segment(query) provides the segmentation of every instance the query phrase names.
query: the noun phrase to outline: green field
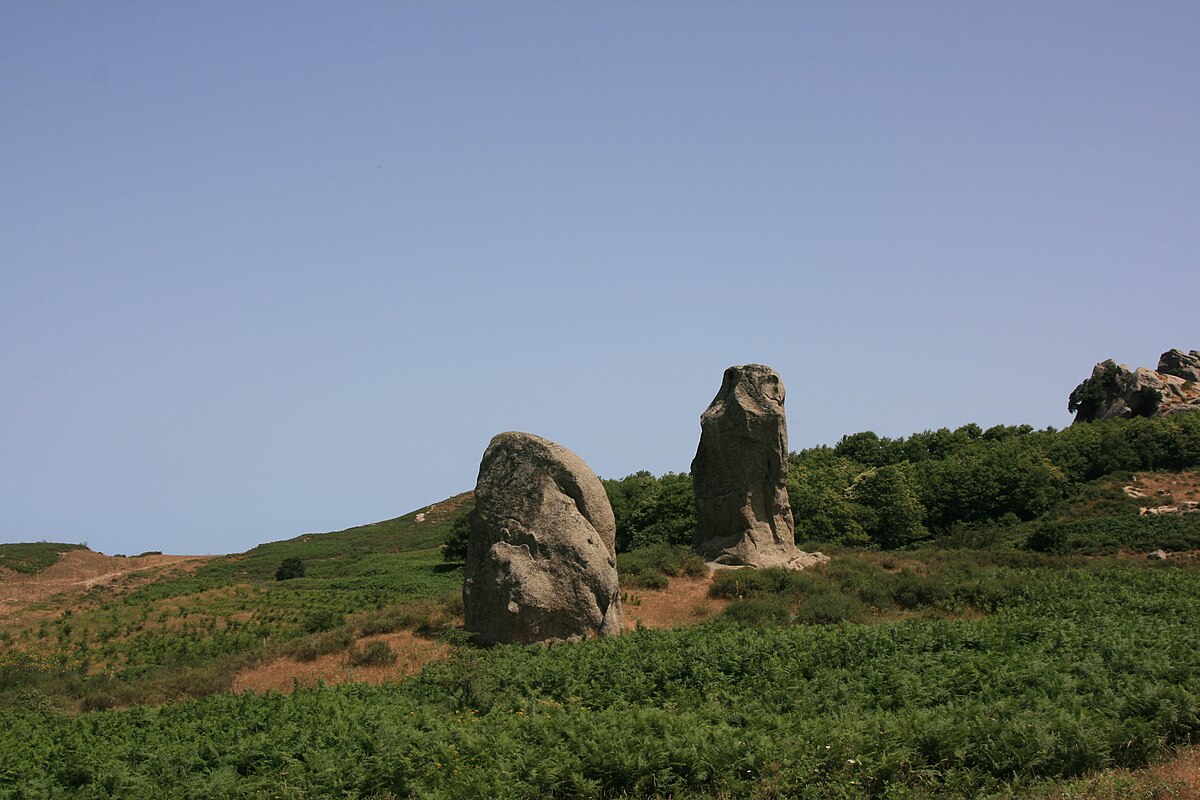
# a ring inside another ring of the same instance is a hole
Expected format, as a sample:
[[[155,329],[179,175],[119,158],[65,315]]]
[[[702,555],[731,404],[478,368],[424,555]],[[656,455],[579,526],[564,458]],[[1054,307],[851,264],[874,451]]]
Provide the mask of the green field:
[[[1002,566],[982,560],[976,579],[1007,588],[988,618],[965,620],[925,618],[870,624],[748,626],[724,619],[675,631],[644,631],[575,646],[472,648],[404,683],[381,687],[345,686],[300,691],[290,696],[220,695],[180,704],[76,715],[24,710],[5,711],[0,728],[1,797],[619,797],[623,796],[812,797],[1018,797],[1037,782],[1117,766],[1135,766],[1200,734],[1200,570],[1098,559],[1083,565]]]

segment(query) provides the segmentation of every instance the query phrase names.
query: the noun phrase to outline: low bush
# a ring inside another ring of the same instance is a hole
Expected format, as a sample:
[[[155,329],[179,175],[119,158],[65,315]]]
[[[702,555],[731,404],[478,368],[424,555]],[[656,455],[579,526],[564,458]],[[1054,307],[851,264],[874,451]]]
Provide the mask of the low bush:
[[[776,568],[761,569],[739,568],[719,570],[715,575],[710,591],[710,596],[717,598],[738,599],[755,597],[764,594],[781,594],[794,589],[807,578],[801,578],[805,573]]]
[[[1147,551],[1158,549],[1181,551],[1200,548],[1200,513],[1157,516],[1110,516],[1039,525],[1028,536],[1026,547],[1032,551],[1053,554],[1066,554],[1070,553],[1091,554],[1113,553],[1122,550]]]
[[[288,557],[283,559],[275,573],[275,581],[282,581],[305,577],[306,572],[304,563],[299,557]]]
[[[896,557],[844,553],[829,564],[801,571],[740,569],[719,571],[710,589],[710,596],[735,600],[773,597],[788,605],[793,622],[824,624],[848,620],[865,620],[870,614],[897,608],[908,610],[932,609],[939,612],[957,613],[969,608],[990,612],[1006,602],[1023,596],[1025,577],[1014,569],[1047,564],[1046,556],[1016,551],[968,553],[922,551],[909,554],[902,562]]]
[[[685,576],[695,577],[708,574],[708,565],[687,547],[661,543],[618,555],[618,570],[622,585],[633,588],[661,589],[668,587],[667,578]]]
[[[353,666],[386,666],[394,664],[397,660],[396,654],[388,643],[380,640],[370,641],[365,647],[353,647],[349,653],[349,663]]]
[[[791,620],[791,614],[788,604],[781,599],[769,597],[754,597],[746,599],[735,600],[726,607],[721,616],[725,620],[747,626],[771,626],[785,624]]]
[[[847,621],[858,621],[867,616],[867,608],[859,597],[841,592],[829,592],[810,595],[803,600],[798,607],[794,618],[797,623],[808,624],[834,624]]]
[[[668,577],[660,572],[635,572],[621,575],[620,581],[623,586],[634,588],[640,588],[658,590],[666,589],[669,585]]]
[[[332,630],[341,626],[345,623],[345,616],[328,607],[310,611],[303,616],[302,627],[306,633],[318,633]]]
[[[321,656],[346,650],[353,643],[353,636],[348,630],[335,630],[316,635],[310,636],[291,642],[286,649],[286,653],[297,660],[306,662],[312,661]]]

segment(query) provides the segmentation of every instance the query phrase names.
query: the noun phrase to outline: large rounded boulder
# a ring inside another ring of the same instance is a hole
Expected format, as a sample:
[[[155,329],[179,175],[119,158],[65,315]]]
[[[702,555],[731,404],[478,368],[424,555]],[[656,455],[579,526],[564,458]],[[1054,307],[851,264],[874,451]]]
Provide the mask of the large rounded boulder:
[[[598,477],[575,453],[549,440],[528,433],[508,432],[494,436],[484,454],[475,491],[475,508],[471,515],[464,588],[466,630],[480,643],[572,641],[621,632],[622,620],[615,551],[615,520],[606,492]]]

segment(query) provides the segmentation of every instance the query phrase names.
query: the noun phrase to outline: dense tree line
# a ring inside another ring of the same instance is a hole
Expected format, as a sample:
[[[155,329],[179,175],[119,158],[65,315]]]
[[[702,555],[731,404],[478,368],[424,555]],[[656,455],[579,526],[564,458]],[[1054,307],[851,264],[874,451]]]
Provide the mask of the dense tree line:
[[[799,541],[813,540],[889,549],[908,545],[946,533],[963,524],[1014,524],[1042,517],[1071,496],[1082,483],[1122,471],[1177,470],[1200,467],[1200,413],[1164,417],[1117,420],[1072,426],[1063,430],[998,425],[984,430],[977,424],[920,432],[906,438],[889,439],[868,431],[843,437],[836,445],[807,449],[790,455],[788,489]],[[690,475],[669,473],[658,478],[643,470],[619,480],[604,480],[617,521],[617,547],[622,552],[656,543],[690,544],[696,516]]]

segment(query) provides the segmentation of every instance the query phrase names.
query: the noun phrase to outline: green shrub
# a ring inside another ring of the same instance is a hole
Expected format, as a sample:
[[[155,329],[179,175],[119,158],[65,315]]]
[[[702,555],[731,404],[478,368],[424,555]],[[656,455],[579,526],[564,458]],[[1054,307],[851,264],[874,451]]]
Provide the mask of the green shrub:
[[[445,612],[447,605],[461,607],[461,593],[453,593],[447,597],[445,601],[433,600],[421,600],[387,608],[370,614],[358,624],[358,629],[363,636],[397,632],[402,630],[423,631],[431,630],[440,616]],[[457,598],[456,604],[453,598]]]
[[[762,569],[739,568],[735,569],[722,569],[716,572],[709,594],[715,598],[737,599],[755,597],[764,594],[781,594],[795,587],[799,582],[807,579],[802,577],[805,573],[776,568]]]
[[[729,604],[722,613],[721,617],[728,621],[747,626],[773,626],[785,624],[790,620],[791,614],[787,603],[777,598],[767,597],[756,597],[746,599],[736,600]]]
[[[348,630],[335,630],[318,635],[305,637],[290,644],[286,652],[294,658],[300,661],[312,661],[322,655],[339,652],[347,649],[353,643],[353,636]]]
[[[473,500],[465,504],[450,526],[449,533],[442,551],[443,561],[451,563],[458,563],[465,562],[467,557],[467,548],[470,537],[470,520],[475,504]]]
[[[289,557],[283,559],[275,573],[275,581],[281,581],[305,577],[305,567],[303,561],[297,557]]]
[[[1137,516],[1129,515],[1086,518],[1059,523],[1046,523],[1038,525],[1028,536],[1025,547],[1036,552],[1055,554],[1076,553],[1109,553],[1124,549],[1138,551],[1148,551],[1162,548],[1169,551],[1182,551],[1200,548],[1200,514],[1156,515]]]
[[[389,644],[380,640],[374,640],[362,648],[356,647],[351,649],[349,656],[349,663],[354,666],[386,666],[394,664],[397,660],[397,656]]]
[[[923,607],[933,606],[946,601],[954,595],[948,582],[933,576],[920,575],[907,571],[903,571],[894,577],[892,596],[896,604],[906,609],[917,609]]]
[[[656,590],[668,589],[669,583],[667,576],[659,572],[635,572],[621,574],[620,582],[623,586],[631,588],[640,588]]]
[[[660,543],[618,555],[618,571],[622,585],[630,587],[660,589],[668,587],[667,577],[692,576],[707,575],[708,565],[687,547]]]
[[[302,619],[302,628],[307,633],[319,633],[339,627],[345,623],[345,616],[330,608],[321,608],[307,612]]]
[[[810,595],[801,603],[796,612],[795,621],[799,623],[812,624],[832,624],[860,619],[866,616],[867,610],[862,600],[855,596],[837,592],[828,592]]]

